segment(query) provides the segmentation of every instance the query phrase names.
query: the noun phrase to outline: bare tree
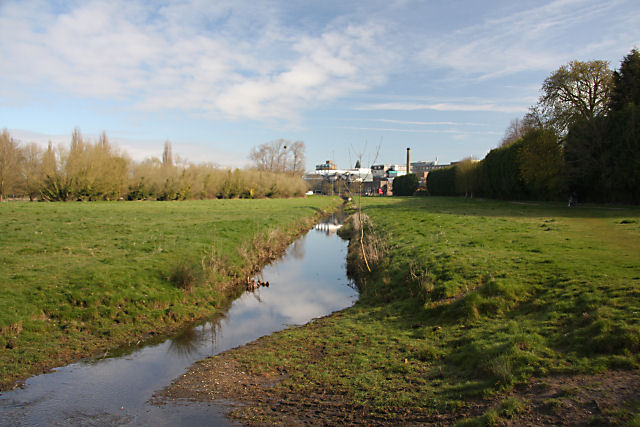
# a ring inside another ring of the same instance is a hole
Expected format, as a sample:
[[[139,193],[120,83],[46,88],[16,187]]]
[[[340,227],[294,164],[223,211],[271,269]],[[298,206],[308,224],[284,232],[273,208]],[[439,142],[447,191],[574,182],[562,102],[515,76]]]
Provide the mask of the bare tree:
[[[173,158],[171,142],[169,140],[165,140],[164,148],[162,158],[162,162],[163,166],[173,166]]]
[[[42,166],[43,156],[42,149],[35,143],[33,142],[26,145],[23,150],[23,165],[22,169],[24,189],[31,201],[39,194],[43,181],[43,170]]]
[[[265,143],[251,149],[249,157],[254,163],[254,166],[257,170],[275,172],[288,173],[294,175],[303,175],[305,166],[305,146],[304,142],[300,141],[291,142],[284,139],[280,139]]]
[[[305,151],[306,147],[303,141],[295,141],[288,146],[288,161],[290,165],[290,170],[291,174],[296,175],[300,175],[304,174],[305,170],[305,165],[306,161],[305,156]]]
[[[509,125],[506,130],[501,143],[500,146],[507,146],[521,138],[524,134],[522,125],[523,123],[522,119],[518,118],[515,118],[511,120]]]

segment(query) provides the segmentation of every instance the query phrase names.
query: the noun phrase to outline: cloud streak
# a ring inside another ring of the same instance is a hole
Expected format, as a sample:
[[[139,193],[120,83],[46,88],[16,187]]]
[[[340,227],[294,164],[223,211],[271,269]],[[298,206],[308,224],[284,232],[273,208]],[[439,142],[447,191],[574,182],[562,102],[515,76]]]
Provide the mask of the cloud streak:
[[[399,111],[412,111],[423,110],[446,111],[462,111],[485,112],[520,113],[527,111],[528,106],[520,105],[504,105],[490,103],[486,104],[456,103],[433,103],[435,104],[415,103],[389,102],[391,103],[380,103],[358,106],[355,110],[376,110]]]
[[[488,126],[484,123],[466,122],[442,121],[412,121],[389,119],[375,119],[379,122],[410,125],[427,126],[453,125],[470,126]]]
[[[457,129],[420,129],[398,128],[363,127],[354,126],[352,127],[341,127],[341,129],[358,130],[372,131],[389,132],[428,134],[442,134],[465,135],[500,135],[503,133],[492,131],[473,131]]]

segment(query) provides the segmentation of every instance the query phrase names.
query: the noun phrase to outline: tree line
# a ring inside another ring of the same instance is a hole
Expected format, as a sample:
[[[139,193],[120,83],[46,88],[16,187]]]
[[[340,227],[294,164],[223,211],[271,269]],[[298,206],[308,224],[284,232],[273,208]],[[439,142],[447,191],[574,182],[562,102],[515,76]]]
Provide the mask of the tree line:
[[[552,73],[542,84],[542,94],[537,102],[522,119],[515,119],[511,122],[499,147],[492,150],[480,161],[466,159],[451,167],[432,171],[426,179],[429,194],[479,196],[504,199],[532,199],[550,200],[565,199],[568,195],[581,201],[629,203],[640,204],[640,53],[634,48],[621,62],[619,70],[611,71],[606,61],[572,61]]]
[[[79,129],[74,130],[68,147],[61,145],[56,147],[50,142],[45,150],[35,143],[24,144],[14,139],[5,128],[0,134],[0,201],[7,197],[51,201],[86,200],[173,200],[219,198],[244,198],[287,197],[303,195],[307,186],[301,178],[300,166],[279,170],[275,168],[221,169],[210,163],[191,163],[173,155],[170,141],[165,142],[162,158],[149,158],[137,163],[110,142],[105,132],[94,142],[83,137]],[[304,161],[304,144],[299,142],[296,146],[296,161]],[[284,146],[286,141],[280,140]]]

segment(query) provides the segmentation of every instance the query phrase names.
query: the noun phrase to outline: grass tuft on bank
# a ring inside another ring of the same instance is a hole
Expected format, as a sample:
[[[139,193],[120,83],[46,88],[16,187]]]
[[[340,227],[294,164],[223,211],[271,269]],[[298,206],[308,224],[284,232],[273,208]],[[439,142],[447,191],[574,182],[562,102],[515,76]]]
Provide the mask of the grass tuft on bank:
[[[0,388],[11,387],[17,379],[85,356],[149,338],[176,329],[191,321],[220,312],[243,287],[242,282],[261,265],[278,255],[300,233],[311,226],[322,212],[333,210],[341,201],[337,198],[310,197],[301,199],[255,200],[212,200],[176,202],[0,203],[0,347]]]

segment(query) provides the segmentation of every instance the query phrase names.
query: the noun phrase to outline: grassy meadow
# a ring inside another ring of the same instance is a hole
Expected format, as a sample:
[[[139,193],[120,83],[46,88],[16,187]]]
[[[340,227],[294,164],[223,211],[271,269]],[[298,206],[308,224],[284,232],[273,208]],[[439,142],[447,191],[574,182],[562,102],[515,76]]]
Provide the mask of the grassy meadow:
[[[11,387],[15,380],[74,359],[145,339],[182,326],[187,322],[213,314],[227,306],[244,278],[263,262],[273,257],[324,211],[333,210],[341,201],[337,198],[307,198],[268,200],[211,200],[174,202],[0,203],[0,388]]]
[[[464,418],[469,425],[496,425],[527,410],[531,402],[512,393],[537,378],[544,385],[544,379],[623,372],[637,372],[640,361],[640,209],[582,205],[571,209],[560,203],[524,203],[454,198],[363,198],[363,211],[369,218],[364,239],[373,273],[365,273],[356,229],[350,252],[352,266],[360,266],[361,298],[354,307],[302,327],[282,331],[219,357],[233,359],[244,372],[281,379],[264,393],[288,404],[264,410],[247,407],[235,414],[248,421],[269,422],[275,408],[277,418],[292,407],[310,405],[324,412],[340,406],[345,411],[332,420],[347,422],[431,422],[449,424]],[[640,396],[602,411],[588,422],[621,424],[640,421]],[[543,401],[545,410],[556,411],[555,403]]]

